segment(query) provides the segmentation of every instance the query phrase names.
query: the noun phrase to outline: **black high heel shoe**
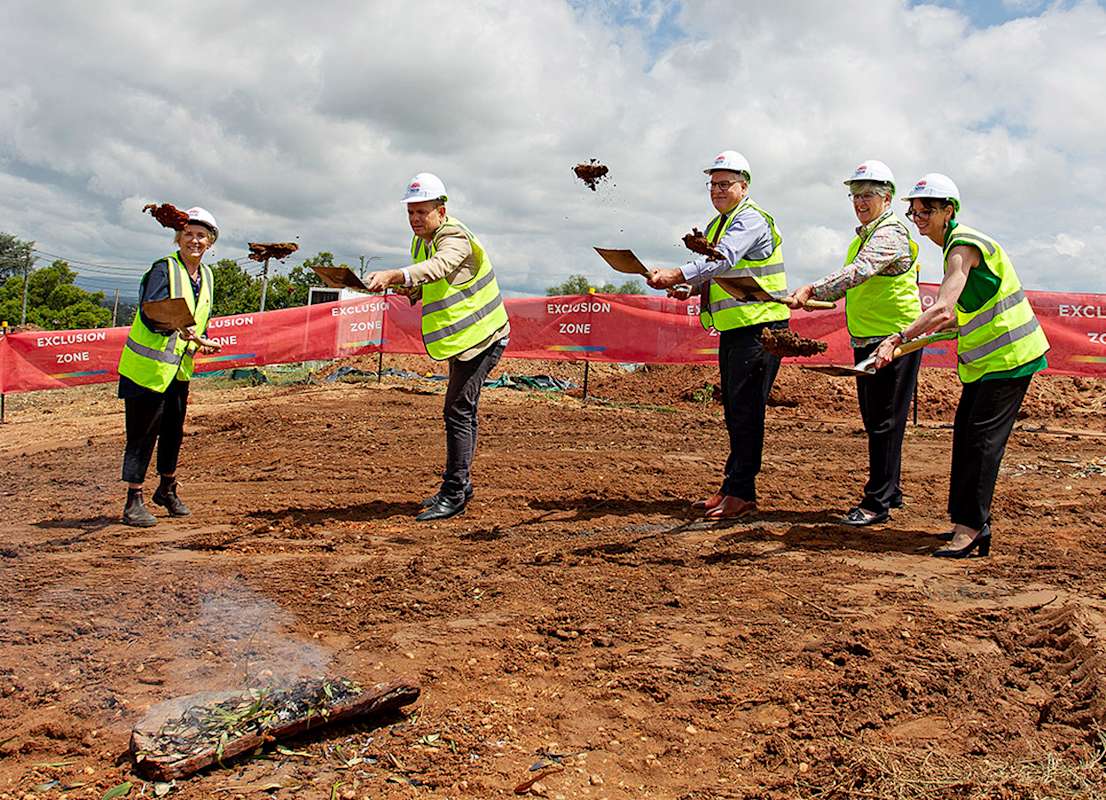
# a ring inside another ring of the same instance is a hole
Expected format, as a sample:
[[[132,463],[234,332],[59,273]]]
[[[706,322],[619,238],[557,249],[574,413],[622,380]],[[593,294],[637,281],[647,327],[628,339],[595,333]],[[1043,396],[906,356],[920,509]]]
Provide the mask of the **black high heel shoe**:
[[[987,557],[990,551],[991,535],[989,524],[985,524],[972,541],[965,546],[957,549],[947,548],[940,549],[932,553],[932,557],[951,558],[967,558],[978,548],[980,557]]]
[[[934,535],[938,540],[947,542],[952,541],[955,535],[955,531],[949,531],[940,533]],[[989,536],[989,518],[988,521],[984,523],[984,527],[987,528]]]

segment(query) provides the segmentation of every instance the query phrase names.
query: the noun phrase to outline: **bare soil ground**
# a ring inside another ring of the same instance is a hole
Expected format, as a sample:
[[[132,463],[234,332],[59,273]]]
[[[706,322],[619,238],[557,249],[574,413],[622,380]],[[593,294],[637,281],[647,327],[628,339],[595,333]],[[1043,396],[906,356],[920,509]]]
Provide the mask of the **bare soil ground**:
[[[499,389],[484,394],[474,499],[465,515],[429,526],[412,522],[418,499],[434,491],[442,460],[441,383],[419,380],[254,387],[196,381],[179,477],[195,515],[141,531],[120,526],[123,409],[110,386],[10,397],[0,447],[5,463],[0,495],[0,798],[96,798],[130,780],[130,797],[425,798],[511,797],[530,777],[543,776],[527,795],[570,798],[1010,798],[1106,796],[1101,759],[1106,708],[1106,420],[1103,381],[1038,378],[1009,446],[995,502],[992,557],[958,562],[929,558],[943,528],[955,376],[924,372],[918,425],[908,430],[903,471],[908,504],[887,525],[856,531],[833,521],[859,498],[867,453],[850,381],[783,368],[770,412],[758,516],[735,524],[704,523],[690,514],[687,502],[716,488],[725,437],[720,411],[710,400],[711,367],[663,367],[637,371],[594,365],[588,387],[600,399]],[[424,692],[406,716],[314,734],[168,787],[143,783],[121,759],[130,730],[152,705],[172,697],[326,674],[370,682],[411,674]],[[580,365],[505,361],[500,370],[583,379]],[[388,358],[385,365],[425,371],[425,360]]]

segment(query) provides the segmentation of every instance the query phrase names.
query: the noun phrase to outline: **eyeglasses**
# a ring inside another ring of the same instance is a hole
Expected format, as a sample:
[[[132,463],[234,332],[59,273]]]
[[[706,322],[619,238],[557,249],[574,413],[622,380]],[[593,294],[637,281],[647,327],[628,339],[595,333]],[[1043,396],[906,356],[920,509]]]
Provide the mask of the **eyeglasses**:
[[[721,181],[717,182],[713,181],[707,181],[706,184],[711,191],[719,191],[724,192],[728,190],[738,183],[737,181]]]
[[[916,221],[919,219],[927,219],[940,209],[928,208],[923,208],[925,207],[916,210],[912,209],[906,213],[906,216],[911,219]]]
[[[881,196],[876,193],[872,192],[864,192],[862,193],[849,195],[854,203],[861,202],[871,202]]]

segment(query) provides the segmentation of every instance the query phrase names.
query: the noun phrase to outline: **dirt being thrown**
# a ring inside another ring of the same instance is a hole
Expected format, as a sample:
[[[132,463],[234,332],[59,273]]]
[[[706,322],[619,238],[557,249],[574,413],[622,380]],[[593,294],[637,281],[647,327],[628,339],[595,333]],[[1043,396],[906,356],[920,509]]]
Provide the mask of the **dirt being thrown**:
[[[589,188],[593,191],[597,191],[598,183],[607,178],[610,169],[593,158],[589,162],[577,164],[573,169],[576,176],[579,179]]]
[[[724,256],[706,237],[699,229],[693,227],[691,232],[683,236],[682,240],[685,246],[694,253],[707,256],[708,260],[713,261],[719,261],[724,260]]]
[[[761,334],[761,340],[764,347],[769,353],[781,358],[811,356],[825,352],[828,346],[826,342],[820,340],[801,337],[789,329],[781,329],[763,328]]]
[[[272,258],[282,260],[298,250],[299,244],[292,242],[266,243],[257,243],[251,242],[247,244],[250,251],[248,258],[252,260],[262,262]]]
[[[167,203],[160,204],[155,204],[151,203],[144,206],[142,212],[148,212],[164,227],[175,230],[182,230],[188,222],[188,215],[171,204]]]

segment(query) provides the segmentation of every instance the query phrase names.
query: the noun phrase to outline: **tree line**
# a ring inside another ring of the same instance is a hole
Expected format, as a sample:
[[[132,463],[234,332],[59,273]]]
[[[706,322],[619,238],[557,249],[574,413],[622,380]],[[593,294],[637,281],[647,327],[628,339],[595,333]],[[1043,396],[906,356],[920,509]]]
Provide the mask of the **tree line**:
[[[83,329],[111,326],[114,309],[118,326],[130,324],[136,309],[133,303],[120,303],[116,309],[114,300],[101,291],[88,291],[76,285],[78,274],[65,260],[58,259],[43,267],[35,267],[34,242],[22,240],[10,234],[0,233],[0,319],[15,327],[25,319],[25,324],[48,330]],[[222,259],[211,266],[216,287],[213,309],[214,317],[258,311],[263,284],[260,276],[252,275],[234,260]],[[269,275],[266,297],[266,311],[306,305],[311,287],[324,285],[312,269],[316,266],[349,266],[335,263],[333,253],[322,251],[294,266],[286,273]],[[636,279],[616,286],[610,282],[593,286],[584,274],[573,274],[563,283],[548,287],[545,293],[550,296],[587,294],[591,291],[613,294],[643,294],[645,286]]]

